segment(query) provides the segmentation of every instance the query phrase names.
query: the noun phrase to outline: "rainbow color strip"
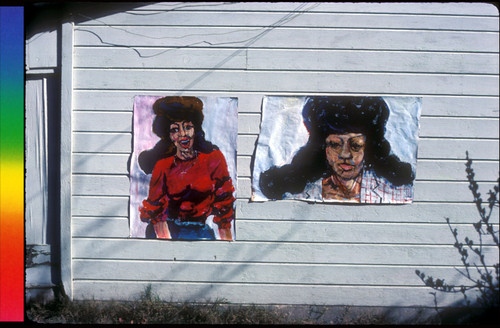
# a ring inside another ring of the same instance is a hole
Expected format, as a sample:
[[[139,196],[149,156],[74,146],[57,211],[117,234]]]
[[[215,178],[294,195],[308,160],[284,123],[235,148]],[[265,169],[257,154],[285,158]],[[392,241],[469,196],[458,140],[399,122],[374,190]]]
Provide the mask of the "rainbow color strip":
[[[24,321],[24,316],[24,7],[0,7],[0,321]]]

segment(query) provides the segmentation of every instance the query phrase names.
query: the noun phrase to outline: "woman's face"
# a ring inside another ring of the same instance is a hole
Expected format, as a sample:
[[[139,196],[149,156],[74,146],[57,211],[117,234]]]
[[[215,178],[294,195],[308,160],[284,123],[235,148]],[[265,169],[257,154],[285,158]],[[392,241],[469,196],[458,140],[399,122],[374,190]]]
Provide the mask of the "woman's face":
[[[349,133],[345,134],[330,134],[326,139],[326,155],[328,162],[337,176],[345,180],[351,180],[356,178],[359,174],[363,166],[366,141],[366,135],[359,133]]]
[[[187,155],[193,152],[193,148],[195,131],[194,124],[190,121],[182,121],[178,122],[173,122],[170,126],[170,139],[174,144],[177,150],[177,155],[179,155],[182,160]]]

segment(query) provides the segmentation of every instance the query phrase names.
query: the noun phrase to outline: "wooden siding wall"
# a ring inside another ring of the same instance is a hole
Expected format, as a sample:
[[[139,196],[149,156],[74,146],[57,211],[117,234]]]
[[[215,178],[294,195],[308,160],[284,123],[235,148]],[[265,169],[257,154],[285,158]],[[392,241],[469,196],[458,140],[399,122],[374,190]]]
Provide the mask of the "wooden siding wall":
[[[163,299],[201,301],[222,298],[235,303],[357,305],[362,306],[433,306],[433,298],[415,274],[417,269],[450,282],[461,280],[455,268],[462,265],[444,217],[449,217],[462,235],[475,236],[471,225],[478,217],[465,176],[465,152],[469,150],[483,193],[493,186],[499,171],[499,12],[492,5],[477,3],[184,3],[157,3],[98,18],[80,17],[73,30],[71,190],[71,280],[74,299],[133,299],[149,284]],[[259,131],[263,95],[314,95],[369,95],[418,96],[423,98],[414,204],[403,206],[353,206],[284,201],[251,203],[251,164]],[[236,242],[146,240],[129,238],[129,188],[128,163],[132,148],[133,97],[137,95],[165,95],[233,96],[239,98],[239,119]],[[462,297],[437,294],[439,305],[448,305]],[[498,249],[488,246],[486,252],[491,261],[498,258]]]

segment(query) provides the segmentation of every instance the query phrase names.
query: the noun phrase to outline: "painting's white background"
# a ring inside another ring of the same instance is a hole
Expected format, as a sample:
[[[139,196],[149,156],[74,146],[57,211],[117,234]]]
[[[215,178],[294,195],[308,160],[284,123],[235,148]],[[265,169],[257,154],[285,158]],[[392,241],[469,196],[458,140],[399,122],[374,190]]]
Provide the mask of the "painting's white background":
[[[63,265],[64,272],[71,272],[70,294],[76,299],[127,299],[137,297],[149,283],[164,299],[197,301],[220,298],[240,303],[417,306],[433,306],[433,297],[413,272],[417,269],[450,282],[461,281],[455,267],[462,265],[444,218],[449,217],[461,235],[474,235],[471,223],[478,218],[464,174],[465,151],[470,152],[483,196],[498,175],[499,57],[498,10],[490,4],[473,3],[157,3],[122,11],[91,17],[73,13],[77,22],[69,33],[63,29],[63,80],[72,82],[63,91],[63,107],[71,101],[71,132],[63,131],[62,142],[71,141],[71,167],[70,177],[71,203],[64,204],[62,221],[71,220],[70,254],[72,263]],[[260,129],[262,100],[265,95],[316,95],[372,95],[422,97],[422,102],[414,205],[406,206],[353,206],[325,204],[312,205],[295,201],[250,203],[252,158]],[[235,242],[170,242],[129,238],[129,190],[128,163],[132,150],[132,110],[134,95],[184,95],[238,97],[238,194]],[[461,295],[438,295],[439,305],[450,304]],[[490,246],[484,247],[488,259],[498,260],[498,251]]]

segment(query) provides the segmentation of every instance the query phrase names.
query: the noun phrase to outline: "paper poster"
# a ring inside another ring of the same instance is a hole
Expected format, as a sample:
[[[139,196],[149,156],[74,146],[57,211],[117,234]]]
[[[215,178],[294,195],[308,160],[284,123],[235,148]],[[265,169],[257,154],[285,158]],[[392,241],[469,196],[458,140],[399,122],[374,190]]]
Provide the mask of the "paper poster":
[[[292,199],[316,202],[380,203],[411,203],[413,199],[421,102],[420,98],[406,97],[305,96],[301,97],[278,96],[264,97],[261,130],[257,145],[252,181],[252,200],[257,201]]]
[[[236,184],[237,109],[238,103],[237,98],[221,97],[135,96],[134,101],[133,128],[133,151],[130,163],[130,237],[147,238],[193,240],[234,240],[234,231]]]

